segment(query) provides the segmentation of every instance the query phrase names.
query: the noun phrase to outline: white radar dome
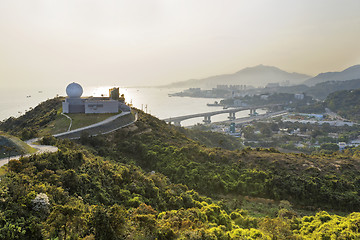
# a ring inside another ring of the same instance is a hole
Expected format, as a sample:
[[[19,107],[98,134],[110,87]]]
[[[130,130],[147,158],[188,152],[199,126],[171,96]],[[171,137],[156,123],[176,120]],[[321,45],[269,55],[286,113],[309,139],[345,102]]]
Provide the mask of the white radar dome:
[[[74,82],[72,83],[67,86],[66,91],[67,95],[71,98],[80,98],[83,93],[83,89],[80,84]]]

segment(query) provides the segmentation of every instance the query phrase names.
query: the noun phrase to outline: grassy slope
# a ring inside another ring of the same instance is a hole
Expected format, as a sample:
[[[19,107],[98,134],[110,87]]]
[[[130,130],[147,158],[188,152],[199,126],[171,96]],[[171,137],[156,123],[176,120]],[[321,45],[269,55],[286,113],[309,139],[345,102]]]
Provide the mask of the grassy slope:
[[[241,141],[241,139],[231,136],[220,133],[217,133],[209,131],[204,131],[197,129],[187,129],[178,127],[177,130],[184,134],[189,138],[193,140],[201,143],[210,148],[219,147],[230,150],[242,149],[244,147]]]
[[[109,113],[107,114],[67,114],[72,120],[72,125],[70,130],[73,130],[90,125],[100,122],[108,118],[117,114],[118,113]],[[60,109],[57,114],[55,119],[49,123],[46,127],[40,130],[39,131],[39,135],[42,136],[49,134],[53,135],[54,134],[65,132],[68,130],[70,124],[70,120],[63,115],[61,115],[61,109]]]
[[[64,132],[68,130],[70,122],[70,120],[61,114],[62,109],[61,104],[64,98],[55,98],[41,103],[32,110],[23,115],[18,118],[10,118],[0,123],[0,130],[5,131],[11,134],[19,137],[25,140],[26,139],[42,136],[49,134],[54,134]],[[72,130],[83,127],[102,121],[116,114],[68,114],[73,120],[71,131]]]
[[[24,154],[35,153],[36,151],[36,149],[32,148],[24,142],[18,138],[5,133],[0,131],[0,136],[4,138],[5,138],[4,144],[5,143],[9,143],[4,145],[15,148],[12,155]],[[0,158],[8,157],[7,156],[7,154],[5,154],[2,148],[0,151]]]
[[[55,98],[41,103],[32,110],[27,112],[23,115],[18,118],[10,118],[0,123],[0,130],[5,131],[10,134],[19,137],[24,140],[32,138],[37,136],[37,132],[41,129],[46,128],[47,125],[55,119],[61,107],[62,98]]]

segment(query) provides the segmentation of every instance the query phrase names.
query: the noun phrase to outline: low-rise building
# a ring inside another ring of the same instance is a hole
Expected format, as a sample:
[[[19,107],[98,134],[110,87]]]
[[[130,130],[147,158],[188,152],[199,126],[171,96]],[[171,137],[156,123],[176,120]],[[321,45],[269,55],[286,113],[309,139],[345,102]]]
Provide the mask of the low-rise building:
[[[92,97],[82,98],[83,90],[80,84],[76,83],[72,83],[67,86],[66,92],[68,96],[62,104],[63,109],[63,113],[83,113],[87,114],[94,113],[116,113],[120,111],[131,111],[131,108],[119,99],[119,88],[113,88],[109,90],[110,95],[108,98],[104,97],[98,98]]]
[[[304,98],[304,94],[294,94],[294,98],[298,100],[303,100]]]

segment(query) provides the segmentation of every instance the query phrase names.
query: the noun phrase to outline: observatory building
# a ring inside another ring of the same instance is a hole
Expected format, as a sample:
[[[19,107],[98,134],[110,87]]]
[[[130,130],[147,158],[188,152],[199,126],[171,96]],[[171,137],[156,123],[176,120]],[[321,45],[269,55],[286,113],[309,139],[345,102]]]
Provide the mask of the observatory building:
[[[124,103],[125,100],[123,96],[119,97],[119,88],[113,88],[109,90],[109,97],[93,97],[83,98],[81,97],[83,93],[83,89],[80,84],[73,82],[67,86],[66,91],[68,96],[62,104],[63,109],[63,113],[116,113],[120,111],[131,111],[130,107]]]

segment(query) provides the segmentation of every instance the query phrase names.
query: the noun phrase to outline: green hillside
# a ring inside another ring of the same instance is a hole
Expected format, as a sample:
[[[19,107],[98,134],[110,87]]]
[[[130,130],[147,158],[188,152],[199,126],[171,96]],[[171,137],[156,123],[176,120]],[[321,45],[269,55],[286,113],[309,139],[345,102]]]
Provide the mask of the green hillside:
[[[355,89],[353,90],[347,90],[335,92],[329,95],[325,101],[325,105],[333,111],[346,118],[355,121],[360,121],[360,89]]]
[[[61,98],[54,98],[41,103],[30,111],[28,111],[23,115],[18,118],[11,117],[0,123],[0,130],[5,131],[24,140],[25,140],[37,137],[40,130],[46,128],[48,124],[55,120],[60,113],[61,105]]]
[[[36,149],[34,149],[27,145],[26,143],[15,137],[0,131],[0,159],[5,158],[10,156],[23,155],[36,152]]]
[[[254,149],[248,148],[241,150],[231,151],[221,148],[209,148],[195,141],[188,138],[175,127],[170,126],[142,112],[140,119],[136,124],[137,129],[133,131],[126,129],[120,130],[109,136],[101,136],[94,138],[81,138],[81,143],[91,147],[97,154],[115,161],[121,161],[118,156],[126,156],[134,161],[139,166],[146,170],[160,172],[169,177],[172,182],[185,184],[189,187],[209,196],[215,197],[226,194],[245,195],[256,197],[268,198],[276,200],[288,200],[301,208],[310,209],[320,208],[347,211],[353,211],[360,208],[359,186],[360,161],[356,157],[340,155],[311,156],[302,154],[287,154],[281,153],[274,149]]]
[[[360,213],[354,212],[360,209],[360,166],[358,149],[330,155],[285,154],[273,149],[235,149],[237,144],[231,146],[232,138],[177,128],[140,111],[136,124],[107,135],[92,137],[85,136],[76,142],[47,137],[42,141],[55,144],[59,148],[58,152],[31,156],[13,161],[3,167],[5,173],[0,180],[0,239],[360,239]],[[21,120],[13,119],[13,124],[7,122],[9,131],[20,129],[15,125]],[[35,129],[39,122],[30,122],[27,127]]]
[[[360,89],[353,89],[349,90],[343,90],[334,92],[328,95],[324,101],[315,103],[310,105],[302,106],[295,109],[299,112],[316,113],[324,113],[326,108],[328,108],[334,112],[345,118],[356,122],[360,122]]]
[[[51,99],[41,103],[36,107],[18,118],[11,117],[0,123],[0,130],[5,131],[24,140],[26,140],[37,137],[41,137],[47,135],[51,135],[68,131],[70,124],[70,120],[65,116],[61,114],[62,110],[61,103],[63,98],[59,97],[57,98]],[[80,113],[78,114],[67,114],[72,120],[72,124],[70,130],[72,130],[100,122],[118,113],[96,114],[84,114]]]

